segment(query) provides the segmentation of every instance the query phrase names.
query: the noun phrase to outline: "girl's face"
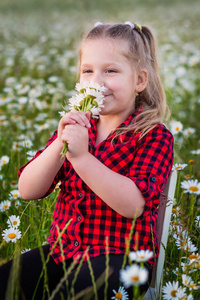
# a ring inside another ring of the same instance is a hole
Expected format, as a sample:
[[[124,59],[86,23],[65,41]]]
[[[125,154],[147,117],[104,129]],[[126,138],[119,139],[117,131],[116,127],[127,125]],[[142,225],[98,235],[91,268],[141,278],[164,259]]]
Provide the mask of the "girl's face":
[[[87,41],[83,44],[80,65],[80,82],[86,81],[88,82],[93,81],[107,88],[105,95],[104,107],[100,113],[100,115],[110,115],[118,117],[122,122],[134,111],[135,105],[135,100],[136,92],[140,92],[144,81],[144,76],[140,76],[127,56],[129,49],[128,42],[120,40],[115,41],[112,39],[92,39],[94,40]]]

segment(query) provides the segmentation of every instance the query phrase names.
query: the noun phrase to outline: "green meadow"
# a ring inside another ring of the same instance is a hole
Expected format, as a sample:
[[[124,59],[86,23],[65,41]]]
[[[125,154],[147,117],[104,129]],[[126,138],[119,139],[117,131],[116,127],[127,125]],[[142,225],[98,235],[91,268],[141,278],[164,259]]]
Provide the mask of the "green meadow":
[[[34,156],[36,151],[44,147],[48,139],[57,127],[60,117],[58,112],[62,110],[73,93],[75,85],[77,81],[78,49],[82,36],[98,21],[105,22],[120,22],[131,21],[151,28],[156,37],[159,51],[160,70],[171,114],[170,119],[166,125],[174,135],[174,150],[175,154],[174,167],[178,173],[178,178],[175,195],[173,202],[173,210],[164,267],[163,287],[169,282],[177,289],[176,281],[183,291],[182,298],[168,297],[164,294],[160,295],[158,299],[200,299],[200,167],[200,37],[199,33],[200,23],[200,6],[198,1],[166,1],[146,0],[142,1],[120,0],[105,0],[101,1],[83,0],[74,1],[70,0],[34,0],[1,0],[0,5],[0,265],[15,257],[17,254],[45,244],[48,236],[54,208],[59,190],[59,185],[52,194],[45,198],[37,201],[26,201],[21,198],[18,189],[18,169]],[[5,240],[5,232],[9,227],[9,218],[14,215],[18,224],[13,232],[14,227],[10,226],[10,236]]]

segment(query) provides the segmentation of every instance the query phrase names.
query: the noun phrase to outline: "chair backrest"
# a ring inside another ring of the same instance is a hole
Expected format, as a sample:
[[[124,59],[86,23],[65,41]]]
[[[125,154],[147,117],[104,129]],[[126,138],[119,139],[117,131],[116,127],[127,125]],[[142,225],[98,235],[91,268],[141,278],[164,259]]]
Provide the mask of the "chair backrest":
[[[167,243],[168,238],[170,221],[171,217],[173,202],[176,185],[177,179],[177,171],[172,171],[166,184],[164,190],[164,192],[160,200],[158,211],[158,216],[156,229],[158,236],[158,242],[160,249],[158,259],[154,267],[150,287],[147,293],[143,299],[147,300],[150,299],[154,299],[154,296],[159,296],[161,288],[162,279],[165,256],[165,250]]]

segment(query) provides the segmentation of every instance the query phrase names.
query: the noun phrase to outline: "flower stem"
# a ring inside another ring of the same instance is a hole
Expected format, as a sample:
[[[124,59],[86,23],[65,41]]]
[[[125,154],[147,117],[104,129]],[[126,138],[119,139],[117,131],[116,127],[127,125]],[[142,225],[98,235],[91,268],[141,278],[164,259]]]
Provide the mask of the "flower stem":
[[[64,145],[60,154],[61,154],[61,160],[64,158],[68,150],[68,143],[66,142],[64,142]]]

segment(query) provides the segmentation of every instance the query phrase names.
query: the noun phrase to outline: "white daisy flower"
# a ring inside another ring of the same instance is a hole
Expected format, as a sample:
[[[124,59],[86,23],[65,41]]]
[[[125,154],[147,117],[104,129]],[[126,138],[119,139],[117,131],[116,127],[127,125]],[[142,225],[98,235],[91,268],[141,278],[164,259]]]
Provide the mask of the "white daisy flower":
[[[103,103],[104,97],[103,93],[89,87],[87,87],[84,92],[83,94],[86,96],[84,97],[91,96],[97,99],[97,102],[102,103]]]
[[[193,154],[195,154],[199,155],[200,153],[200,149],[198,149],[196,150],[189,151]]]
[[[173,283],[169,282],[166,283],[166,287],[165,285],[162,289],[163,295],[163,299],[168,300],[178,300],[177,294],[179,289],[179,284],[180,283],[172,281],[174,282]]]
[[[100,86],[99,84],[92,81],[91,82],[87,82],[77,83],[75,88],[78,92],[82,92],[84,90],[88,87],[90,87],[92,89],[96,90],[100,92],[105,92],[107,90],[104,86]]]
[[[187,128],[183,131],[183,135],[187,137],[188,137],[195,133],[195,129],[193,128]]]
[[[58,189],[60,187],[61,183],[61,181],[60,181],[56,184],[55,189]]]
[[[66,111],[61,111],[57,112],[59,113],[62,118],[66,113]]]
[[[177,170],[177,171],[182,170],[188,165],[186,164],[180,164],[176,163],[172,168],[172,171]]]
[[[26,152],[27,158],[28,160],[34,157],[36,153],[36,151],[30,151],[32,150]]]
[[[181,188],[185,189],[184,193],[196,194],[199,195],[200,193],[200,181],[199,183],[197,179],[194,180],[190,180],[181,182]]]
[[[185,299],[186,295],[187,296],[186,292],[186,288],[184,287],[179,287],[179,288],[176,295],[177,297],[177,299]]]
[[[177,134],[182,131],[183,127],[183,124],[181,122],[177,121],[171,121],[170,124],[170,128],[173,135]]]
[[[182,274],[182,282],[184,286],[189,287],[190,283],[191,281],[192,283],[192,278],[191,277],[186,275],[187,274]]]
[[[189,256],[189,260],[190,262],[189,263],[190,265],[197,261],[200,261],[200,255],[199,254],[191,253]]]
[[[3,212],[4,212],[4,211],[9,209],[11,205],[11,201],[7,200],[3,201],[0,203],[0,211]]]
[[[73,96],[69,99],[69,105],[71,108],[72,109],[76,109],[76,108],[81,106],[81,101],[82,103],[84,99],[84,95],[82,94],[78,94]]]
[[[42,94],[40,89],[37,89],[33,88],[29,91],[28,96],[33,99],[40,97]]]
[[[41,124],[43,125],[34,124],[34,128],[35,128],[37,132],[41,132],[41,131],[49,128],[49,124]]]
[[[99,114],[103,105],[104,96],[103,96],[102,92],[103,92],[107,89],[104,87],[102,87],[98,84],[93,82],[87,83],[89,82],[85,82],[81,83],[77,83],[76,86],[76,90],[80,93],[71,97],[69,100],[69,107],[78,111],[86,112],[90,111],[92,113],[92,117],[93,117]],[[61,152],[61,158],[63,158],[68,150],[68,146],[66,142],[65,141],[63,148]]]
[[[152,258],[154,254],[153,251],[145,250],[139,250],[135,252],[130,252],[129,256],[132,261],[139,262],[143,262],[147,261]]]
[[[10,192],[11,195],[9,196],[11,200],[12,199],[16,199],[22,196],[20,195],[19,190],[16,189]]]
[[[189,285],[190,286],[188,286],[190,291],[199,289],[199,286],[192,281],[191,281]]]
[[[175,270],[172,270],[173,274],[174,273],[177,277],[179,273],[179,268],[177,266]]]
[[[183,300],[194,300],[194,298],[192,294],[188,295],[186,295],[184,299],[183,297]]]
[[[99,112],[100,112],[98,108],[94,107],[93,106],[90,110],[93,118],[98,118]]]
[[[21,207],[21,202],[19,200],[15,200],[14,203],[14,205],[17,209],[20,205]]]
[[[18,216],[13,215],[9,216],[9,218],[7,222],[9,227],[10,229],[11,227],[17,229],[20,224],[20,220],[19,216]]]
[[[139,285],[144,284],[147,282],[148,278],[148,272],[146,268],[142,268],[135,264],[134,264],[130,266],[127,266],[125,270],[120,270],[120,281],[123,282],[124,286],[127,288],[134,285]]]
[[[114,295],[115,294],[112,298],[111,296],[111,299],[117,300],[121,299],[119,300],[129,300],[128,294],[124,287],[119,287],[118,291],[116,293],[116,290],[113,290]]]
[[[3,230],[3,231],[2,235],[4,240],[8,243],[8,242],[12,242],[14,243],[19,239],[21,238],[21,231],[17,230],[19,229],[10,228],[8,229]]]
[[[27,139],[19,143],[22,147],[31,148],[33,146],[33,142],[29,139]]]
[[[24,97],[19,97],[18,99],[18,103],[21,104],[26,104],[28,101],[28,97],[22,96]]]
[[[0,167],[6,164],[8,164],[10,159],[9,156],[5,155],[1,157],[0,160]]]
[[[176,237],[178,238],[175,240],[176,246],[177,244],[178,249],[181,249],[185,251],[191,252],[195,252],[199,249],[191,242],[190,238],[186,239],[181,239],[180,237]]]
[[[52,76],[48,78],[48,81],[53,83],[58,81],[59,80],[57,76]]]
[[[8,77],[7,79],[6,77],[5,84],[7,86],[13,86],[16,82],[16,78],[14,77]]]

